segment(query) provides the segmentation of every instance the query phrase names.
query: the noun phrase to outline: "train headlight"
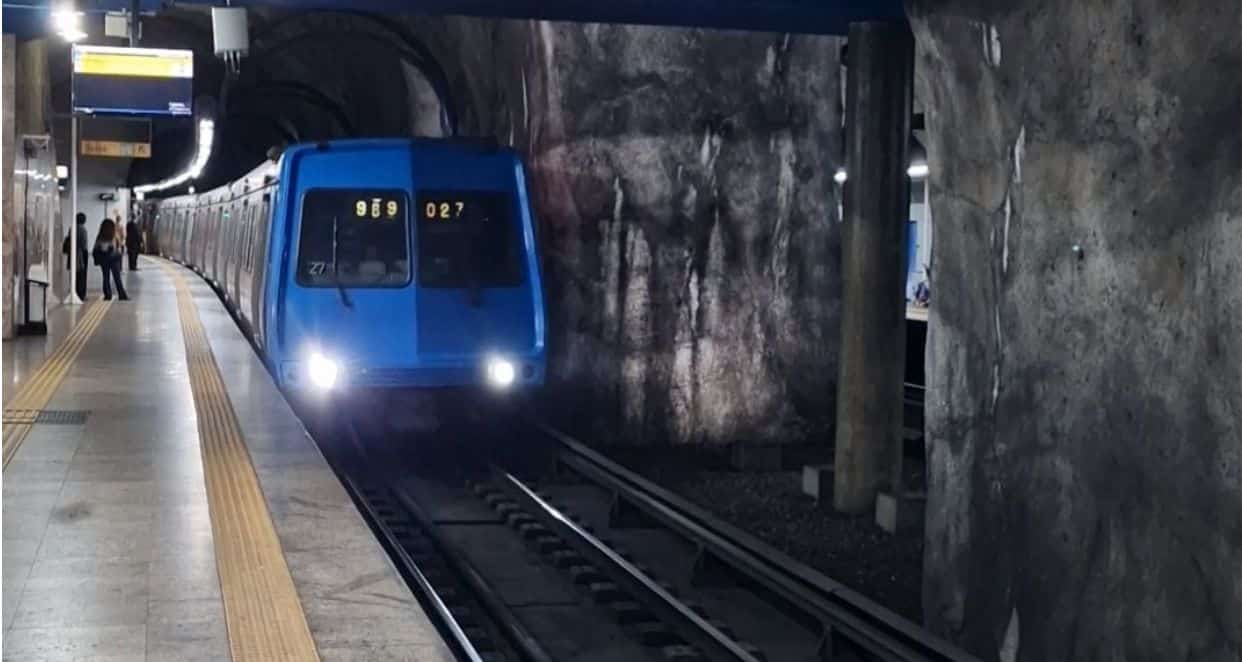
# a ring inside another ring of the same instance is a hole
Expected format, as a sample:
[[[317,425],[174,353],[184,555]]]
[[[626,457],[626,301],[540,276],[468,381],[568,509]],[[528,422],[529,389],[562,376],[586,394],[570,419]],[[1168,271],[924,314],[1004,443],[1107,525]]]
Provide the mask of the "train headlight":
[[[325,390],[330,389],[335,385],[340,371],[338,363],[315,351],[310,356],[307,365],[308,376],[315,386]]]
[[[510,386],[513,382],[516,376],[516,369],[513,363],[504,359],[496,358],[488,360],[487,367],[487,374],[488,380],[492,385],[503,388]]]

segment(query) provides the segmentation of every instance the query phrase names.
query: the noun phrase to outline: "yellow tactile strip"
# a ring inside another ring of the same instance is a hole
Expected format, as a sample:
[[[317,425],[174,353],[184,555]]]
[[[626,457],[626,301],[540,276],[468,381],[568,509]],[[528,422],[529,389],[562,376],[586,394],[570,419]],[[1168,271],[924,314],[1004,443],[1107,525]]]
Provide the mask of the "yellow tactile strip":
[[[200,441],[216,558],[224,605],[226,625],[233,662],[316,661],[318,654],[240,428],[195,305],[182,275],[173,266],[162,263],[175,283]]]
[[[18,392],[4,408],[3,417],[3,468],[7,467],[31,429],[41,411],[51,399],[83,348],[99,326],[112,304],[111,300],[98,300],[90,304],[70,333],[27,381],[20,387]]]

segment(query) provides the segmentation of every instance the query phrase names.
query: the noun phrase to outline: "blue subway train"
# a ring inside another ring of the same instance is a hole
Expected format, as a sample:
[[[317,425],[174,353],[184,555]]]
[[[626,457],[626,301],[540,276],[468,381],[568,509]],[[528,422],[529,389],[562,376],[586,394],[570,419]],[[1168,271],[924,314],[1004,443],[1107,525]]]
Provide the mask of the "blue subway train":
[[[542,385],[545,374],[545,316],[535,228],[521,156],[509,148],[455,140],[385,139],[333,141],[292,147],[233,182],[210,191],[151,201],[146,206],[159,252],[198,271],[216,285],[282,389],[333,393],[358,389],[432,389],[452,387],[488,387],[505,392]]]

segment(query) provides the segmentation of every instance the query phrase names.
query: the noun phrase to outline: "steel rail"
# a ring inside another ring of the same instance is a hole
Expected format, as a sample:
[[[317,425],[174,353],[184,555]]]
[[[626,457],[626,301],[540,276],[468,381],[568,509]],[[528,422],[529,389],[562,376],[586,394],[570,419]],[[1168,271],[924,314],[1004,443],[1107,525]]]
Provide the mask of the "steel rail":
[[[432,610],[443,631],[447,633],[448,644],[458,659],[470,662],[486,662],[439,594],[389,528],[383,524],[383,520],[363,495],[361,487],[349,475],[342,475],[342,479],[350,493],[355,495],[355,502],[382,538],[382,544],[393,558],[401,567],[402,574],[414,583],[413,589],[424,605]]]
[[[447,643],[458,659],[467,662],[486,662],[436,589],[375,509],[365,495],[364,487],[346,472],[337,472],[355,502],[371,525],[372,529],[381,537],[381,544],[400,567],[402,573],[412,584],[411,588],[424,606],[432,611],[441,630],[446,635]],[[343,426],[355,454],[364,460],[369,457],[353,422],[346,422]]]
[[[536,427],[561,445],[560,462],[612,492],[658,522],[695,543],[717,560],[823,623],[829,642],[845,639],[880,659],[907,662],[930,660],[940,662],[980,662],[976,658],[944,641],[891,611],[790,557],[777,549],[614,462],[570,437],[537,421]]]
[[[453,569],[472,592],[509,642],[525,662],[555,662],[552,657],[529,630],[516,617],[500,597],[498,593],[476,568],[466,560],[465,552],[458,546],[450,541],[438,531],[433,521],[412,496],[404,490],[394,488],[393,493]]]
[[[561,537],[596,564],[609,568],[603,574],[616,581],[623,583],[633,596],[661,615],[664,621],[674,626],[679,633],[714,661],[761,662],[760,658],[749,652],[627,559],[541,497],[519,479],[500,469],[493,469],[499,481],[510,495],[515,497],[529,509],[542,516],[542,520],[556,530]]]

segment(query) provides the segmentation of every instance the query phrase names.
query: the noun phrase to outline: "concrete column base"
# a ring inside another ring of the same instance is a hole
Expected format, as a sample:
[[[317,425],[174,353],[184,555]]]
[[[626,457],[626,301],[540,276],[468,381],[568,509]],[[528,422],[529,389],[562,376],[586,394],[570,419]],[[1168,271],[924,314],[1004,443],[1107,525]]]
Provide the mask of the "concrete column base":
[[[732,445],[730,461],[734,469],[741,471],[778,471],[782,469],[783,447],[778,444],[758,444],[736,443]]]
[[[911,493],[900,497],[888,492],[879,492],[876,497],[875,518],[876,524],[890,534],[916,527],[922,522],[924,515],[925,495]]]
[[[802,491],[819,502],[825,499],[831,500],[833,493],[833,480],[834,464],[823,464],[819,465],[803,465],[801,480]]]

